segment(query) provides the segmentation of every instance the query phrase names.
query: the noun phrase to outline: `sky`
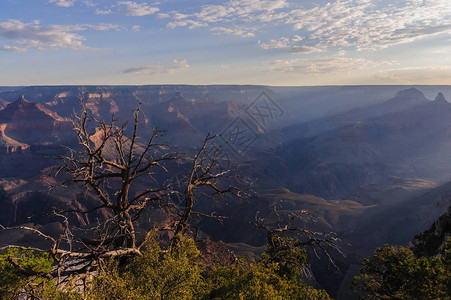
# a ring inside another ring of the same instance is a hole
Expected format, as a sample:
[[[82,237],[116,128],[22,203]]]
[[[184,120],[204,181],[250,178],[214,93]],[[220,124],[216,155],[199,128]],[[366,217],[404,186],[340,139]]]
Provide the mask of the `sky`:
[[[92,85],[193,84],[251,84],[288,86],[331,85],[414,84],[451,84],[451,0],[414,0],[396,1],[374,0],[296,0],[232,0],[228,1],[198,0],[125,1],[105,0],[0,0],[0,86],[21,85],[71,85],[88,84]]]

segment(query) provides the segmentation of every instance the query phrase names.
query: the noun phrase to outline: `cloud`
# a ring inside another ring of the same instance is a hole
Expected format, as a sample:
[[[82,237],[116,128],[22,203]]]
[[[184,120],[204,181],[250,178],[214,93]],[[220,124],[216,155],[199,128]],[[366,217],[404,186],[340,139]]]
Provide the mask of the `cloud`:
[[[104,15],[111,14],[114,12],[110,9],[103,10],[99,9],[95,9],[97,10],[95,11],[96,15]]]
[[[256,14],[269,14],[276,10],[283,8],[288,7],[287,1],[283,0],[231,0],[222,5],[206,5],[202,7],[201,11],[193,15],[197,18],[197,19],[204,22],[213,23],[217,22],[252,18]]]
[[[115,13],[119,13],[124,14],[127,16],[145,16],[154,14],[160,10],[158,7],[149,6],[148,4],[144,3],[139,3],[131,1],[119,1],[114,4],[104,9],[96,9],[96,15],[105,15]],[[165,14],[157,14],[157,17],[162,18]]]
[[[119,25],[111,24],[102,24],[94,25],[86,24],[88,25],[83,25],[82,28],[91,29],[99,31],[107,31],[111,30],[120,31],[121,27]]]
[[[66,26],[60,25],[51,25],[43,26],[35,23],[23,23],[18,20],[9,20],[6,22],[0,22],[0,38],[14,41],[15,46],[9,45],[3,46],[3,50],[21,52],[25,52],[30,49],[47,50],[59,50],[63,49],[82,50],[91,49],[83,43],[86,39],[82,36],[73,32],[82,31],[90,29],[103,31],[107,30],[118,29],[117,25],[108,24],[92,25],[88,24],[84,25],[70,25]]]
[[[209,23],[213,23],[221,21],[224,21],[225,18],[232,16],[237,12],[236,8],[228,6],[216,5],[208,5],[203,8],[199,13],[195,14],[195,17],[199,20]]]
[[[163,63],[159,62],[152,65],[148,65],[140,67],[132,67],[127,69],[122,72],[125,74],[170,74],[186,69],[190,67],[186,61],[187,60],[177,60],[175,59],[171,62],[167,63]]]
[[[70,7],[74,5],[74,2],[77,0],[49,0],[49,3],[54,3],[58,6],[65,7]]]
[[[336,48],[352,48],[358,50],[375,50],[413,41],[441,34],[451,34],[451,7],[448,0],[417,0],[395,1],[390,2],[371,0],[339,0],[312,2],[312,7],[304,8],[302,3],[296,1],[280,0],[230,0],[222,4],[201,6],[198,10],[188,14],[181,12],[174,12],[170,14],[174,20],[167,25],[171,28],[185,26],[196,28],[193,24],[201,24],[215,28],[230,28],[230,24],[239,27],[241,31],[257,33],[256,28],[262,32],[282,32],[292,41],[284,44],[280,44],[282,37],[269,41],[264,41],[259,45],[264,49],[279,49],[296,53],[307,53],[316,52],[320,49]],[[291,29],[292,38],[285,30],[288,24]],[[302,37],[302,41],[293,41],[296,36]]]
[[[321,6],[316,6],[308,10],[300,9],[292,10],[282,22],[292,25],[295,31],[303,31],[306,39],[311,42],[315,41],[318,47],[354,47],[359,50],[384,48],[402,43],[407,43],[419,39],[439,34],[451,33],[451,7],[448,0],[417,0],[403,1],[377,8],[377,2],[366,0],[362,1],[352,0],[340,0]]]
[[[282,49],[292,53],[301,53],[306,54],[316,52],[321,52],[322,49],[315,47],[304,45],[300,45],[296,44],[304,39],[296,34],[293,38],[282,37],[278,39],[273,39],[266,43],[259,41],[259,44],[262,49]]]
[[[84,3],[86,6],[91,7],[95,7],[96,5],[95,3],[90,0],[85,0]]]
[[[249,25],[254,20],[256,20],[257,16],[263,14],[270,14],[274,11],[288,6],[286,0],[231,0],[221,5],[204,5],[199,11],[192,14],[185,14],[178,12],[173,12],[172,17],[175,21],[170,22],[167,26],[171,28],[187,26],[192,29],[197,27],[206,26],[210,24],[227,23],[232,23],[236,26],[243,21]],[[248,26],[237,29],[230,29],[229,26],[221,26],[223,25],[214,27],[210,30],[215,33],[223,33],[235,35],[245,38],[256,36],[252,31],[252,26]]]
[[[196,21],[190,20],[184,20],[180,21],[174,21],[167,24],[167,27],[174,29],[174,28],[179,27],[183,27],[187,26],[191,29],[200,27],[204,27],[208,25],[207,24]]]
[[[173,15],[173,18],[177,20],[181,20],[186,18],[190,16],[186,14],[183,14],[175,12]]]
[[[145,3],[140,4],[135,2],[129,1],[119,1],[121,2],[117,2],[118,10],[119,12],[124,14],[128,16],[144,16],[153,14],[159,11],[159,8],[150,6]]]
[[[27,52],[27,49],[13,46],[3,45],[5,46],[0,46],[0,51],[6,51],[22,53]]]
[[[210,29],[210,31],[217,33],[223,33],[227,34],[236,35],[244,38],[253,37],[255,36],[255,34],[251,32],[247,32],[243,30],[239,29],[231,29],[223,27],[215,27]]]
[[[293,73],[291,72],[302,73],[312,75],[318,75],[328,73],[336,73],[359,70],[366,69],[386,64],[393,64],[389,62],[377,62],[360,58],[339,57],[335,56],[336,57],[330,57],[307,59],[298,58],[289,60],[277,60],[264,62],[268,67],[268,72],[274,72]]]
[[[165,18],[169,18],[170,16],[169,14],[165,13],[158,13],[157,16],[157,18],[161,19]]]
[[[26,49],[35,48],[39,50],[56,49],[73,49],[78,50],[87,49],[88,47],[83,44],[84,37],[70,31],[75,31],[84,30],[78,26],[73,27],[69,26],[63,26],[55,25],[43,26],[27,23],[23,23],[18,20],[10,20],[6,22],[0,22],[0,37],[1,37],[11,40],[17,40],[16,45]]]

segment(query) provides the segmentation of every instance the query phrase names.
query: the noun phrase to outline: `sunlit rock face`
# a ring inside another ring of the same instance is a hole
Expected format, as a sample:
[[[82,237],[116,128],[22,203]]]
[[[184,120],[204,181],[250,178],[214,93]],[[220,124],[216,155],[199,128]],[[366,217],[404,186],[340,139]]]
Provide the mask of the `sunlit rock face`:
[[[30,145],[34,145],[54,143],[63,140],[72,127],[71,122],[67,119],[60,117],[57,113],[46,108],[41,104],[32,103],[26,100],[23,95],[0,111],[0,131],[2,140],[9,152],[15,152],[28,149]]]

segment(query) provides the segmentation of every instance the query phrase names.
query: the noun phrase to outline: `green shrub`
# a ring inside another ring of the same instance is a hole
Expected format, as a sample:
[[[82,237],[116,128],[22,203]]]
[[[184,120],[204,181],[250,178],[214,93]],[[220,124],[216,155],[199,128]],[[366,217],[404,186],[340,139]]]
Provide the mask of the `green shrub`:
[[[386,246],[376,249],[374,255],[368,258],[364,259],[360,275],[355,277],[353,283],[353,287],[356,291],[363,292],[365,298],[372,299],[450,299],[451,296],[449,288],[450,279],[450,267],[449,250],[440,257],[415,257],[411,250],[403,247],[390,246]]]

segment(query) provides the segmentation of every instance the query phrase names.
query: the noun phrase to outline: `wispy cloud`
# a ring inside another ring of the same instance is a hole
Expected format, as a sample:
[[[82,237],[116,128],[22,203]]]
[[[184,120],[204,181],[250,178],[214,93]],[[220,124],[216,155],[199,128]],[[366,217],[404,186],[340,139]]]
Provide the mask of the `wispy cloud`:
[[[96,9],[95,13],[98,15],[104,15],[111,14],[114,12],[110,9],[106,9],[104,10],[98,9]]]
[[[27,51],[27,49],[26,48],[22,48],[13,46],[3,45],[5,46],[0,46],[0,51],[5,51],[14,52],[23,53]]]
[[[339,0],[323,6],[317,6],[309,10],[297,9],[291,11],[284,22],[292,25],[294,30],[306,32],[305,36],[307,40],[316,41],[318,45],[330,47],[355,47],[359,50],[384,48],[394,45],[411,41],[433,35],[451,32],[451,7],[447,0],[411,0],[378,8],[375,2],[368,0],[361,1],[353,0]]]
[[[83,36],[73,33],[73,31],[79,31],[84,29],[80,26],[63,26],[55,25],[43,26],[27,23],[23,23],[18,20],[10,20],[6,22],[0,22],[0,37],[1,37],[11,40],[16,40],[15,44],[23,49],[35,48],[40,50],[55,49],[69,49],[82,50],[89,48],[82,43],[85,39]]]
[[[94,25],[90,24],[87,24],[83,25],[78,25],[81,26],[81,30],[90,29],[96,30],[99,31],[109,31],[107,30],[121,31],[122,27],[123,29],[124,27],[114,24],[100,24]],[[133,29],[134,25],[132,28]]]
[[[96,15],[105,15],[115,13],[119,13],[124,14],[127,16],[145,16],[154,14],[160,10],[159,7],[151,6],[145,3],[139,3],[131,1],[120,1],[104,9],[96,9]]]
[[[165,18],[169,18],[170,16],[169,14],[165,13],[158,13],[157,16],[157,18],[161,19]]]
[[[119,1],[121,2],[117,2],[119,12],[126,14],[128,16],[144,16],[153,14],[159,11],[159,8],[150,6],[145,3],[138,3],[130,1]]]
[[[297,43],[302,42],[303,38],[295,34],[293,38],[282,37],[278,39],[273,39],[266,43],[259,41],[259,44],[262,49],[282,49],[288,51],[292,53],[302,53],[306,54],[307,53],[320,52],[323,50],[317,47],[304,45],[300,45]]]
[[[184,27],[186,26],[191,29],[200,27],[204,27],[208,25],[207,24],[196,21],[190,20],[182,20],[180,21],[174,21],[167,24],[168,27],[173,29],[177,27]]]
[[[51,25],[43,26],[39,25],[39,22],[29,23],[23,23],[18,20],[9,20],[6,22],[0,22],[0,37],[8,40],[15,41],[13,45],[5,45],[2,50],[5,50],[19,52],[25,52],[30,49],[47,50],[59,50],[63,49],[82,50],[91,49],[84,44],[85,37],[75,33],[74,32],[90,29],[103,31],[108,30],[118,30],[118,25],[106,24],[92,25],[88,24],[82,25]]]
[[[252,29],[249,25],[251,21],[255,19],[255,15],[264,14],[270,14],[274,11],[288,6],[288,3],[284,0],[244,0],[240,1],[236,0],[231,0],[221,5],[204,5],[199,11],[192,14],[186,14],[178,12],[173,12],[171,16],[175,21],[168,23],[168,27],[173,28],[186,26],[192,29],[193,28],[207,26],[210,24],[215,25],[211,30],[215,34],[219,33],[236,35],[245,38],[255,36]],[[247,26],[238,28],[230,28],[230,26],[216,26],[219,24],[233,23],[235,27],[241,22],[243,21],[249,24]]]
[[[172,62],[166,63],[159,62],[155,64],[138,67],[132,67],[127,69],[122,72],[125,74],[170,74],[186,69],[190,67],[186,61],[187,60],[178,60],[174,59]]]
[[[253,18],[257,15],[265,14],[269,14],[279,9],[284,8],[289,6],[287,1],[283,0],[244,0],[240,1],[236,0],[231,0],[222,5],[207,5],[203,6],[200,12],[194,14],[194,17],[204,22],[213,23],[225,21],[245,19],[250,20],[249,18]]]
[[[83,2],[86,6],[91,7],[95,7],[96,5],[93,1],[89,0],[84,0],[84,2]]]
[[[289,60],[277,60],[264,62],[268,67],[268,72],[276,72],[291,73],[293,72],[306,74],[317,75],[328,73],[336,73],[366,69],[386,64],[393,64],[389,62],[378,62],[361,58],[353,58],[338,56],[331,57],[326,57],[309,59],[297,58]]]
[[[77,0],[49,0],[49,3],[54,3],[58,6],[65,7],[70,7],[74,5],[74,2]]]
[[[222,33],[239,36],[244,38],[253,37],[256,35],[254,33],[239,29],[234,28],[234,29],[227,28],[223,27],[214,27],[209,30],[215,33]]]
[[[357,50],[371,50],[385,48],[402,43],[406,43],[436,35],[451,33],[451,7],[448,0],[415,0],[397,1],[386,4],[381,1],[371,0],[337,0],[321,4],[317,4],[307,9],[297,2],[285,0],[231,0],[223,4],[217,5],[204,5],[197,11],[187,14],[180,12],[169,14],[174,19],[168,25],[171,29],[182,25],[192,28],[201,27],[193,24],[218,28],[231,28],[230,24],[237,26],[243,31],[258,34],[250,28],[264,28],[266,33],[272,28],[284,26],[285,37],[287,36],[286,25],[291,27],[292,37],[286,40],[282,37],[267,41],[261,41],[260,46],[264,49],[279,49],[296,53],[309,53],[324,49],[335,47],[342,48],[353,48]],[[211,30],[216,33],[220,32],[228,34],[234,34],[229,31]],[[301,37],[303,41],[293,42],[297,37]]]

